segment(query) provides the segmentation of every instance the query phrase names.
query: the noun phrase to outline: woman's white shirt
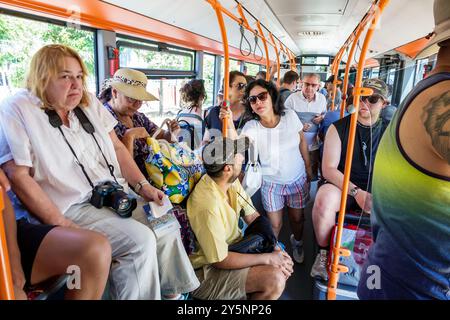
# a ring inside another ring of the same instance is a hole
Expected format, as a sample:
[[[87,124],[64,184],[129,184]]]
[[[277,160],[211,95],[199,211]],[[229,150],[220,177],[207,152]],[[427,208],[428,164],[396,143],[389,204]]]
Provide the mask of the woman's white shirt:
[[[50,124],[48,116],[40,107],[42,101],[27,90],[22,90],[13,96],[5,100],[0,106],[0,124],[2,128],[0,132],[0,165],[14,158],[16,165],[33,168],[34,173],[33,177],[59,209],[63,213],[73,205],[87,201],[91,195],[92,188],[87,180],[59,130]],[[91,135],[86,132],[72,110],[69,114],[70,127],[60,126],[63,132],[94,185],[109,180],[113,179],[96,143]],[[114,173],[120,184],[127,190],[128,186],[122,175],[113,144],[109,134],[117,123],[113,116],[109,113],[93,94],[90,94],[90,105],[83,110],[95,128],[95,136],[109,163],[114,166]]]
[[[303,126],[296,113],[290,109],[286,109],[277,126],[273,128],[266,128],[258,120],[252,120],[246,123],[241,134],[249,137],[255,145],[258,152],[262,169],[263,179],[266,181],[281,184],[290,184],[306,174],[304,161],[301,155],[299,146],[300,144],[300,137],[299,133],[303,130]]]

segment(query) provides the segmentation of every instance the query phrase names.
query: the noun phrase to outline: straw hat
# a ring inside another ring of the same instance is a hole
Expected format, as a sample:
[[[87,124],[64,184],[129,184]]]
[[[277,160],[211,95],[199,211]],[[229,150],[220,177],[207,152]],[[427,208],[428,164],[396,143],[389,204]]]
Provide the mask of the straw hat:
[[[136,70],[125,68],[121,68],[116,71],[112,79],[110,79],[110,86],[117,90],[126,96],[137,100],[144,101],[156,101],[160,100],[153,95],[146,91],[147,79],[144,73]]]
[[[439,48],[438,44],[446,40],[450,39],[450,0],[434,0],[434,10],[435,28],[431,40],[425,48],[417,55],[416,59],[422,59],[434,54],[438,52]]]

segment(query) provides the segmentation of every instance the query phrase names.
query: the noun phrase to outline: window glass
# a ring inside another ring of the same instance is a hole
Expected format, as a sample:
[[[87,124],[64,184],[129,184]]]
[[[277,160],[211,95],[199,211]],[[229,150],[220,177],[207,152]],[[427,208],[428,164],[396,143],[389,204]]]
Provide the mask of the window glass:
[[[205,82],[204,83],[207,95],[207,99],[204,103],[204,107],[208,107],[212,105],[213,104],[214,90],[214,75],[215,61],[215,57],[212,55],[208,54],[204,54],[203,69],[203,78]]]

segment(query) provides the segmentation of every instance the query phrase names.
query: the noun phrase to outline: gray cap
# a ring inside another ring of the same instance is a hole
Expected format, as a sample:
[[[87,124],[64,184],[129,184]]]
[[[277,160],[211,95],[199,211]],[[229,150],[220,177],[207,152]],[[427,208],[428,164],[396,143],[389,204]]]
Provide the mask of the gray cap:
[[[204,165],[207,172],[218,172],[222,170],[226,165],[230,164],[234,164],[234,159],[235,155],[239,153],[243,154],[249,148],[250,144],[248,137],[241,137],[235,140],[228,138],[221,137],[217,137],[205,146],[203,150],[202,155]]]

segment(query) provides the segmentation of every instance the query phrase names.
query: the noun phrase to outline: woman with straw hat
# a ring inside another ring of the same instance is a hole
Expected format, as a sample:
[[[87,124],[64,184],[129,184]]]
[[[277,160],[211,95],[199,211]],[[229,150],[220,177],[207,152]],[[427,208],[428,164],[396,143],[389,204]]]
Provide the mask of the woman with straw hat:
[[[138,111],[142,105],[143,101],[158,101],[157,98],[146,90],[147,83],[147,79],[144,73],[133,69],[123,68],[116,71],[113,78],[106,80],[100,93],[99,98],[104,105],[115,118],[118,122],[114,129],[118,138],[122,141],[134,159],[142,173],[149,179],[145,166],[145,161],[149,154],[146,141],[147,137],[151,136],[159,129],[157,125],[150,120],[147,116]],[[168,122],[169,127],[168,131],[163,130],[157,135],[156,139],[164,139],[172,143],[172,136],[176,135],[180,128],[177,120],[172,120]]]

